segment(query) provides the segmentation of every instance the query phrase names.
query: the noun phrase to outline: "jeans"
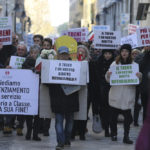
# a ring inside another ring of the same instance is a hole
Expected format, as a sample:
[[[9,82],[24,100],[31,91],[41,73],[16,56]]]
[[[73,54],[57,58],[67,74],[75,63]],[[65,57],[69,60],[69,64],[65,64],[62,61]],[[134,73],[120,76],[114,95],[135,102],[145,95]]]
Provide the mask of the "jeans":
[[[57,142],[60,144],[63,144],[64,146],[65,142],[70,142],[71,135],[73,124],[73,113],[67,113],[63,114],[57,113],[55,115],[55,126],[57,138]],[[64,118],[65,120],[65,129],[63,126]]]

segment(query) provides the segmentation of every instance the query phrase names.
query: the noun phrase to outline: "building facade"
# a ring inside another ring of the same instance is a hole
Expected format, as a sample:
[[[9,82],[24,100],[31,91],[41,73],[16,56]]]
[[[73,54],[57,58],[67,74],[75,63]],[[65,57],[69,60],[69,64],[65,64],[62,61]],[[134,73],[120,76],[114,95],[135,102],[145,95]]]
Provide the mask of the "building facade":
[[[111,30],[117,31],[117,30],[121,31],[123,37],[124,36],[128,34],[128,24],[133,24],[141,26],[147,26],[149,25],[150,15],[148,15],[146,20],[144,21],[140,21],[136,20],[137,13],[138,7],[138,5],[140,2],[145,3],[149,3],[150,1],[150,0],[98,0],[97,3],[97,11],[98,9],[97,15],[96,15],[98,19],[96,19],[96,24],[105,25],[110,25]]]

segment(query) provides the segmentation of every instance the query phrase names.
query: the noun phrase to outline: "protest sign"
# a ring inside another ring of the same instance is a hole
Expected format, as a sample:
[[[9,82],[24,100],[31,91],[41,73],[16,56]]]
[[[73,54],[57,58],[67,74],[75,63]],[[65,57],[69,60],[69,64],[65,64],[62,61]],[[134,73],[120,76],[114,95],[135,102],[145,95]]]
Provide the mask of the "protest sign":
[[[84,27],[83,28],[79,28],[69,29],[68,31],[64,31],[63,34],[63,35],[67,35],[72,37],[73,38],[78,42],[87,42],[88,40],[88,36],[87,38],[89,31],[88,33],[88,28]]]
[[[96,30],[106,31],[110,31],[110,26],[108,25],[94,25],[92,28],[93,31]]]
[[[22,67],[23,62],[24,64],[25,58],[24,57],[12,56],[11,57],[9,65],[10,66],[14,69],[21,69]]]
[[[56,38],[55,47],[57,49],[62,46],[65,46],[69,48],[69,50],[70,56],[72,60],[76,60],[77,58],[77,43],[75,39],[69,36],[63,36],[59,37],[57,40]]]
[[[121,34],[119,31],[103,31],[95,30],[94,35],[94,47],[100,49],[115,49],[119,48],[120,44]]]
[[[136,30],[139,26],[138,25],[130,24],[128,26],[128,33],[129,35],[137,33],[136,32]]]
[[[121,38],[121,45],[126,44],[130,44],[131,45],[133,49],[138,47],[137,35],[135,34],[134,34]]]
[[[38,113],[38,101],[39,83],[39,75],[35,74],[30,70],[12,69],[0,69],[0,114],[8,114],[27,115],[37,115]]]
[[[143,28],[138,28],[137,31],[137,35],[138,43],[139,47],[148,46],[150,46],[150,27],[145,27]]]
[[[12,43],[12,21],[11,17],[0,17],[0,43],[3,43],[3,45],[11,45]]]
[[[50,83],[61,84],[78,85],[86,85],[88,81],[88,65],[87,61],[72,61],[54,60],[42,60],[42,65],[41,78],[41,82],[44,83]]]
[[[112,72],[112,74],[110,78],[110,85],[135,85],[139,84],[139,80],[137,76],[136,75],[137,72],[139,72],[139,68],[138,64],[132,64],[130,65],[115,65],[110,68],[110,72]]]

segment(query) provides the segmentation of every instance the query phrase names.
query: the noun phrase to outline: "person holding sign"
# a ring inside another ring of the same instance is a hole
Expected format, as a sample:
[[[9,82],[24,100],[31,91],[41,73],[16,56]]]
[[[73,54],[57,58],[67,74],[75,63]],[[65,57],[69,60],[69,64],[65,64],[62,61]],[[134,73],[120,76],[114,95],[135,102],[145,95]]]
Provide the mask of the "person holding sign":
[[[132,142],[129,138],[130,123],[131,124],[133,120],[132,117],[131,113],[131,109],[133,109],[135,100],[135,89],[136,87],[137,86],[129,84],[131,85],[114,85],[110,88],[109,95],[109,104],[111,107],[111,113],[110,111],[111,117],[110,125],[111,131],[111,135],[112,141],[117,141],[117,119],[119,114],[121,113],[124,117],[124,134],[123,143],[129,144],[133,144],[133,140]],[[106,74],[105,76],[107,81],[110,82],[110,78],[112,74],[111,69],[113,66],[120,65],[135,64],[135,63],[132,59],[131,51],[132,49],[130,44],[123,44],[120,49],[120,53],[118,57],[116,58],[115,62],[112,63],[109,70]],[[137,72],[136,75],[140,80],[142,78],[142,74],[139,72]]]
[[[74,112],[78,112],[79,110],[79,102],[78,91],[73,93],[69,95],[65,95],[65,94],[61,85],[59,84],[50,84],[49,87],[50,96],[52,112],[55,113],[55,125],[57,140],[58,144],[56,147],[56,149],[63,149],[65,145],[66,146],[71,146],[70,140],[71,136],[72,128],[73,124],[73,120]],[[70,59],[69,50],[66,46],[62,46],[58,48],[58,60],[68,60]],[[65,118],[65,131],[63,125],[63,124]]]
[[[34,116],[25,116],[25,118],[27,126],[27,130],[26,137],[25,136],[26,140],[30,140],[31,138],[32,128],[33,130],[33,140],[37,141],[41,141],[41,139],[42,138],[38,137],[39,121],[39,116],[38,115]],[[35,66],[36,59],[38,56],[40,52],[40,46],[36,45],[34,45],[30,47],[30,51],[29,55],[26,59],[22,66],[22,69],[29,69],[33,70]]]

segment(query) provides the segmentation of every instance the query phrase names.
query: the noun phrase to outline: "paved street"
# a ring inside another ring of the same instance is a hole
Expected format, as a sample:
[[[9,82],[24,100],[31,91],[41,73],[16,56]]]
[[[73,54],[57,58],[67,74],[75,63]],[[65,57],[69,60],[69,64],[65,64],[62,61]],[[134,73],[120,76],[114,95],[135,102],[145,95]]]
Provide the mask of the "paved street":
[[[118,141],[116,142],[112,142],[110,138],[105,138],[104,136],[104,132],[103,132],[100,134],[94,134],[91,129],[92,127],[92,119],[90,119],[88,123],[88,128],[89,130],[86,136],[87,140],[85,141],[80,141],[77,137],[77,140],[73,141],[72,144],[71,148],[66,148],[64,149],[77,150],[134,150],[134,145],[126,145],[122,143],[123,133],[122,123],[118,125],[119,128],[118,133],[119,131],[118,137]],[[56,138],[54,126],[54,121],[53,119],[51,126],[50,133],[50,137],[43,137],[43,135],[41,135],[39,136],[43,139],[42,140],[41,142],[32,141],[26,141],[24,136],[22,137],[20,137],[16,136],[16,131],[13,132],[13,136],[5,137],[1,132],[0,135],[0,150],[54,150],[56,145]],[[131,139],[135,142],[135,141],[140,129],[140,127],[134,127],[132,126],[130,134]],[[24,132],[25,134],[25,130],[24,128]]]

